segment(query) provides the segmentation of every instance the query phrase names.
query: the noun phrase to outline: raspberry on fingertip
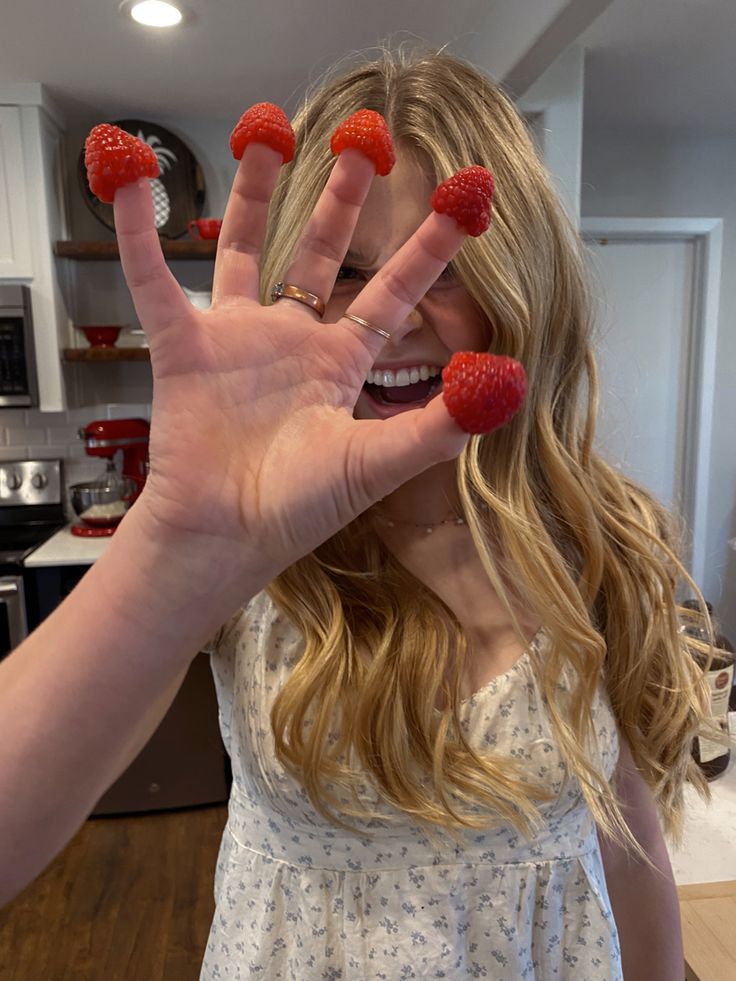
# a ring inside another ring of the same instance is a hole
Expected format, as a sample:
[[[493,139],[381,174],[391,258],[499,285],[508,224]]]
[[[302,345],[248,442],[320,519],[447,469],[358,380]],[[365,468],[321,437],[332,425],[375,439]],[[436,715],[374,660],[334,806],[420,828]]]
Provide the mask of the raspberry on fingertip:
[[[112,203],[117,189],[137,181],[142,177],[155,178],[159,176],[160,171],[155,152],[149,144],[113,124],[104,123],[93,127],[85,141],[85,154],[84,159],[88,182],[92,193],[103,203]]]
[[[476,237],[486,231],[489,226],[491,218],[491,205],[494,188],[493,176],[486,168],[475,165],[460,170],[437,187],[432,196],[432,207],[434,211],[455,219],[458,225],[466,231],[468,235]]]
[[[240,160],[247,146],[251,143],[265,144],[282,155],[283,163],[288,163],[293,159],[295,148],[295,136],[288,118],[281,108],[271,103],[264,102],[253,105],[243,114],[233,130],[229,140],[234,159]]]
[[[358,150],[371,160],[379,176],[386,176],[394,166],[396,158],[392,138],[384,117],[378,112],[368,109],[361,109],[350,116],[337,127],[331,139],[331,149],[333,154],[338,155],[344,150],[349,148]]]

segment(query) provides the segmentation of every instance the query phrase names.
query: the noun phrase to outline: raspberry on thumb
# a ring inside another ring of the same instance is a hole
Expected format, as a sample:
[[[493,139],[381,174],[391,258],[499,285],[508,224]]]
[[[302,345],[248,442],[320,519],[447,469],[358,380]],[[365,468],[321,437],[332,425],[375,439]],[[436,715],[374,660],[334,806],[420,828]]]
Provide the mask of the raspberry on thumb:
[[[344,150],[350,148],[358,150],[372,161],[379,176],[386,176],[393,167],[396,159],[391,135],[384,117],[378,112],[368,109],[361,109],[342,122],[335,131],[331,139],[331,149],[333,154],[338,155]]]
[[[477,237],[489,228],[491,217],[491,204],[494,188],[493,176],[488,170],[480,166],[475,165],[460,170],[437,187],[432,196],[432,207],[434,211],[452,218],[471,236]]]
[[[517,412],[523,403],[527,390],[527,377],[523,365],[518,361],[509,357],[485,353],[456,352],[442,372],[443,389],[442,395],[449,413],[464,431],[473,434],[488,433],[506,424]]]
[[[230,147],[235,159],[240,161],[247,146],[251,143],[263,143],[282,155],[283,163],[287,163],[293,159],[295,147],[295,136],[289,120],[281,108],[271,103],[264,102],[253,105],[243,114],[230,135]]]

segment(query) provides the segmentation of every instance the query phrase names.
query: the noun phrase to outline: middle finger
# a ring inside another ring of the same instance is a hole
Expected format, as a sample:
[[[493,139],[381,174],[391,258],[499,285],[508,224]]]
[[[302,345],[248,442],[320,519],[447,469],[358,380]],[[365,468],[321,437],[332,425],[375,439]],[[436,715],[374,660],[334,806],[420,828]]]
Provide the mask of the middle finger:
[[[375,164],[357,149],[346,149],[338,157],[312,214],[302,232],[295,255],[285,275],[284,281],[316,295],[326,301],[329,297],[349,246],[362,208],[375,175]]]

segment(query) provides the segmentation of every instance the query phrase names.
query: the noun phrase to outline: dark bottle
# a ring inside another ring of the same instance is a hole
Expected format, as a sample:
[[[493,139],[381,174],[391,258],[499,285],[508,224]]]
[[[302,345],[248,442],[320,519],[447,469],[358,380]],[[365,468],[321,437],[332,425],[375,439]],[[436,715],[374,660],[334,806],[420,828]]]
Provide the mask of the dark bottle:
[[[732,646],[726,637],[718,632],[714,623],[715,654],[707,674],[708,685],[710,689],[711,717],[713,724],[725,734],[729,735],[728,711],[733,700],[734,672],[735,659]],[[703,736],[696,736],[693,741],[692,755],[709,781],[724,772],[729,763],[731,752],[729,747]],[[685,620],[682,629],[685,634],[695,637],[707,645],[709,642],[705,626]],[[700,608],[697,600],[693,599],[681,603],[684,608],[698,612]],[[699,665],[704,668],[708,657],[701,652],[693,651],[693,656]],[[712,605],[706,601],[706,607],[712,619]]]

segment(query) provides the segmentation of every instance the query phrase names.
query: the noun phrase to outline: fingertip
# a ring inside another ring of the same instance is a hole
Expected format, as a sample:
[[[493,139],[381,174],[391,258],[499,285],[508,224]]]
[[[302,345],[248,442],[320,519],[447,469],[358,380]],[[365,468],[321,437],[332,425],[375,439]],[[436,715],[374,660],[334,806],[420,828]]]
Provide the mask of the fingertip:
[[[153,200],[150,182],[147,178],[141,178],[116,190],[112,204],[113,208],[116,231],[124,232],[140,228],[142,224],[153,224]]]
[[[462,429],[449,413],[442,397],[442,392],[438,392],[423,409],[417,410],[417,424],[420,431],[422,442],[432,444],[437,452],[437,461],[456,459],[460,454],[470,439],[470,434]]]

